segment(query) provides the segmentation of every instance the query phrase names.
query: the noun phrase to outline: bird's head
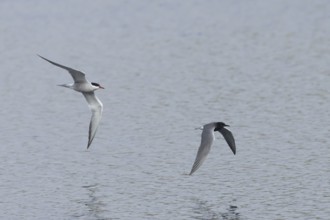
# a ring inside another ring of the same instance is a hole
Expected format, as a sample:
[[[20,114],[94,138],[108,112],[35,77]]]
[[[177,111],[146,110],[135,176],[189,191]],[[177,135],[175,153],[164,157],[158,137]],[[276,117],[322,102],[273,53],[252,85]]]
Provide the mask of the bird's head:
[[[90,83],[95,87],[97,87],[97,89],[104,89],[104,87],[103,87],[99,84],[94,82]]]
[[[229,125],[228,125],[223,122],[216,122],[216,126],[214,130],[215,131],[219,131],[224,127],[229,127]]]

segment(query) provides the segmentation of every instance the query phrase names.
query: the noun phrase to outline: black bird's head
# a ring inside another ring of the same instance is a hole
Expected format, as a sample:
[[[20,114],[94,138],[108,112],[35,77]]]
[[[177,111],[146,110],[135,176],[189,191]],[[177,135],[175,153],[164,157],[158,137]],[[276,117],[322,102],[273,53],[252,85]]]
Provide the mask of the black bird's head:
[[[225,127],[229,127],[230,126],[226,124],[223,122],[216,122],[216,126],[214,130],[215,131],[219,131],[223,128]]]
[[[103,89],[105,88],[100,85],[100,84],[93,82],[91,82],[92,85],[99,88],[99,89]]]

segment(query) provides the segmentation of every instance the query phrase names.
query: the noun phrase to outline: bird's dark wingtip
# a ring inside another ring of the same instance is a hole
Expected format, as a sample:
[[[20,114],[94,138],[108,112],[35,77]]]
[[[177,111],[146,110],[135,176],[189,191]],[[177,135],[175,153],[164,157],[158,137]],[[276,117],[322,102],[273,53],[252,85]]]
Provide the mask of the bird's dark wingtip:
[[[38,54],[36,55],[38,56],[42,59],[47,60],[45,61],[51,62],[49,60],[42,56]]]

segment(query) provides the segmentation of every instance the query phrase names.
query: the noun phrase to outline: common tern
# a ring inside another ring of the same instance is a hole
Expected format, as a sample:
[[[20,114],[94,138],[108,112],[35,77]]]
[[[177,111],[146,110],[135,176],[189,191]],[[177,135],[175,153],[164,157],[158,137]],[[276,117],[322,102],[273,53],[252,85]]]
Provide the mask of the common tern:
[[[206,158],[211,148],[211,146],[215,138],[214,133],[215,131],[219,131],[222,134],[233,153],[236,154],[236,147],[234,138],[232,134],[229,130],[224,127],[229,126],[222,122],[211,122],[213,123],[206,124],[202,127],[201,142],[196,158],[191,171],[189,175],[191,175],[202,165]]]
[[[102,102],[98,99],[94,93],[95,90],[100,89],[105,89],[99,84],[94,82],[90,82],[85,78],[85,74],[82,72],[69,67],[64,66],[47,59],[39,55],[37,55],[41,58],[56,66],[57,66],[66,70],[70,73],[74,81],[74,83],[68,84],[62,84],[58,86],[60,86],[72,89],[83,94],[85,98],[92,113],[92,115],[89,127],[89,131],[87,149],[89,148],[94,138],[102,116],[103,106]]]

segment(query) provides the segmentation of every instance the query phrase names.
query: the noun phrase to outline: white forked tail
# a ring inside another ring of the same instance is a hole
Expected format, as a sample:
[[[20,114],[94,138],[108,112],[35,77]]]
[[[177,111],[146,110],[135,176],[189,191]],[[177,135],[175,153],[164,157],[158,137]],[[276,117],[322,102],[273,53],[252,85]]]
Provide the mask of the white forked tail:
[[[60,86],[73,89],[73,84],[61,84],[57,85]]]

